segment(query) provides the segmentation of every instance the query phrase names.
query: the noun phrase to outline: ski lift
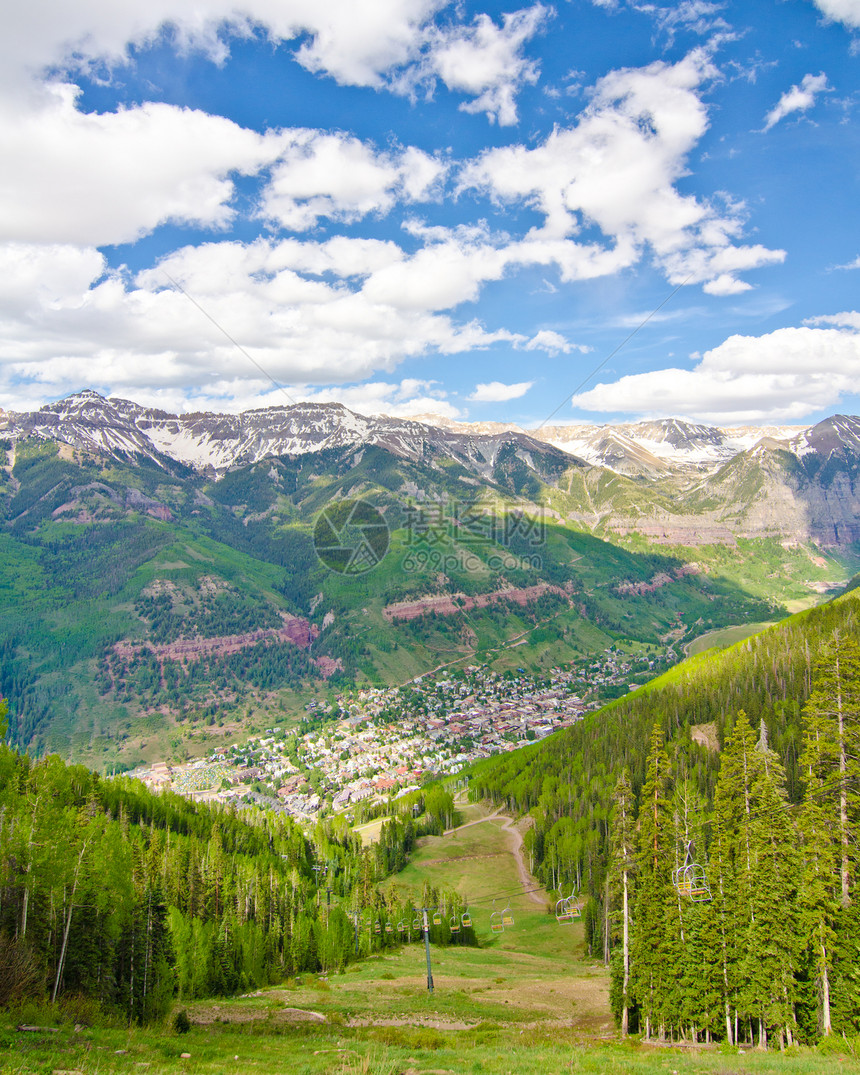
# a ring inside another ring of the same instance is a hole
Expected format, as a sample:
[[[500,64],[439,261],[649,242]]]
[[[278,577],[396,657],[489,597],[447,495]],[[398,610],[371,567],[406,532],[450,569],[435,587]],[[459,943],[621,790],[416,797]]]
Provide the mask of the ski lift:
[[[461,916],[461,924],[464,929],[468,929],[472,928],[472,919],[467,910]]]
[[[386,922],[385,929],[386,934],[391,935],[394,931],[394,927],[390,921]]]
[[[582,915],[581,906],[574,902],[576,897],[576,889],[568,898],[562,898],[557,901],[555,910],[557,921],[564,923],[572,922],[581,919]]]
[[[398,932],[401,936],[405,933],[406,929],[406,923],[401,919],[398,923],[397,928]]]
[[[556,918],[559,923],[573,922],[573,914],[569,898],[562,897],[557,901],[555,910]]]
[[[504,932],[504,927],[501,916],[501,912],[497,911],[492,911],[490,918],[490,924],[491,932],[496,934]]]
[[[423,928],[423,924],[422,919],[420,915],[416,915],[414,919],[412,924],[412,928],[416,931],[420,932]]]
[[[432,920],[434,925],[438,926],[442,924],[442,917],[440,911],[436,910],[433,914],[433,918]]]
[[[377,919],[374,924],[374,932],[378,935],[380,935],[382,931],[381,922]]]
[[[457,915],[453,914],[450,919],[449,926],[450,932],[453,934],[459,933],[461,928],[460,921]]]
[[[507,906],[501,913],[501,918],[503,927],[514,927],[514,918],[510,906]]]
[[[691,840],[687,845],[684,864],[672,871],[672,883],[678,893],[693,902],[709,902],[712,898],[704,866],[694,861],[693,856],[693,843]]]

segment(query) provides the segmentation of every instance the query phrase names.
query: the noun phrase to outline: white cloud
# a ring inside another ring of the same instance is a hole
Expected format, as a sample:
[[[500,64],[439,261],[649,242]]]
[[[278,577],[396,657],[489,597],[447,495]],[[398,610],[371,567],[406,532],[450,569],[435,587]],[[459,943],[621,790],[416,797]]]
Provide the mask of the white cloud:
[[[637,4],[637,10],[646,12],[654,17],[660,29],[667,33],[671,41],[676,33],[680,29],[691,31],[700,35],[712,34],[716,31],[729,31],[729,25],[721,15],[726,6],[724,3],[714,3],[707,0],[684,0],[669,7],[660,7],[649,4]]]
[[[538,65],[522,56],[522,50],[527,41],[540,30],[550,15],[550,9],[537,3],[534,7],[502,15],[502,27],[497,27],[486,13],[477,15],[471,26],[451,25],[429,31],[429,54],[411,77],[414,82],[439,76],[449,90],[461,92],[475,98],[459,107],[470,113],[486,113],[489,119],[505,126],[517,123],[516,93],[523,84],[533,84],[538,78]]]
[[[304,230],[314,226],[321,217],[351,222],[369,214],[388,212],[396,202],[426,200],[445,173],[446,165],[412,146],[395,153],[377,153],[372,147],[349,135],[311,130],[294,130],[285,135],[287,144],[272,171],[271,179],[263,195],[261,213],[289,230]]]
[[[775,107],[768,113],[766,117],[764,130],[768,130],[785,117],[795,112],[804,112],[810,109],[815,103],[817,96],[829,88],[827,77],[824,73],[814,76],[810,74],[805,75],[800,85],[795,85],[783,94]]]
[[[155,102],[111,113],[82,114],[75,108],[76,89],[68,85],[55,85],[30,109],[0,108],[0,136],[4,149],[0,159],[0,236],[4,239],[101,245],[132,241],[166,221],[220,228],[232,220],[233,173],[252,174],[277,157],[284,138],[277,133],[261,135],[241,127],[226,118]]]
[[[584,345],[576,345],[571,343],[561,334],[553,330],[540,330],[522,346],[526,351],[543,350],[550,354],[569,353],[574,350],[583,353],[589,352],[591,348]]]
[[[154,102],[112,113],[81,113],[75,108],[76,88],[54,85],[30,111],[0,108],[0,138],[5,149],[0,160],[0,237],[13,240],[105,245],[132,241],[168,222],[220,229],[233,221],[234,175],[253,175],[272,165],[271,177],[263,192],[260,214],[292,230],[306,230],[323,217],[350,222],[370,213],[387,213],[395,203],[430,199],[448,166],[412,146],[378,154],[373,147],[349,135],[302,129],[256,133],[219,116]]]
[[[834,406],[842,395],[856,391],[860,370],[860,314],[851,312],[820,319],[847,327],[838,328],[787,327],[759,337],[732,335],[722,344],[706,353],[692,370],[674,368],[623,377],[611,384],[602,384],[573,398],[573,406],[592,411],[666,416],[683,415],[696,420],[721,423],[799,420],[814,412]]]
[[[859,255],[848,263],[829,266],[828,271],[843,271],[860,269],[860,255]]]
[[[860,0],[814,0],[817,7],[828,19],[840,22],[851,28],[860,29]]]
[[[186,0],[149,0],[144,6],[137,0],[78,0],[74,3],[48,2],[19,5],[8,13],[0,46],[0,65],[8,85],[13,79],[18,86],[48,66],[80,67],[97,60],[116,66],[127,62],[129,45],[144,46],[157,41],[169,28],[179,47],[202,49],[218,62],[228,53],[230,36],[261,30],[274,42],[287,42],[308,34],[297,53],[297,60],[310,70],[330,75],[341,83],[366,86],[382,86],[385,74],[415,58],[422,44],[428,22],[449,0],[286,0],[205,0],[201,4]]]
[[[520,398],[526,394],[533,385],[534,381],[506,384],[496,381],[477,384],[472,394],[467,398],[471,401],[480,402],[505,402]]]
[[[453,22],[442,30],[432,20],[443,10],[451,7],[451,0],[223,0],[150,0],[143,6],[136,0],[78,0],[74,3],[48,0],[16,7],[6,18],[0,48],[0,87],[27,96],[32,79],[50,68],[71,73],[104,65],[113,70],[129,62],[129,46],[144,47],[167,39],[181,50],[200,50],[215,62],[222,62],[229,53],[231,39],[261,33],[278,45],[303,39],[294,53],[296,61],[313,73],[326,75],[343,84],[407,92],[423,79],[439,76],[452,90],[477,98],[465,106],[468,111],[483,112],[503,123],[513,122],[516,89],[536,78],[536,66],[521,55],[523,47],[550,12],[541,5],[504,15],[500,29],[484,14],[468,26]]]
[[[66,245],[7,244],[0,248],[0,386],[7,401],[33,394],[32,384],[40,385],[42,398],[61,395],[90,383],[117,394],[139,398],[141,391],[163,391],[191,399],[207,386],[218,396],[267,390],[257,365],[279,384],[346,384],[395,367],[401,360],[433,354],[461,354],[522,338],[503,330],[493,332],[474,321],[459,322],[416,303],[409,307],[369,298],[364,288],[404,257],[395,244],[342,237],[323,243],[302,243],[297,240],[208,243],[175,251],[156,267],[131,278],[127,272],[110,272],[98,251]],[[249,353],[253,363],[225,335],[225,331]],[[178,282],[190,298],[171,286],[168,276]]]
[[[723,273],[703,285],[703,289],[706,293],[718,296],[723,296],[733,294],[738,294],[751,289],[751,285],[744,281],[739,280],[728,273]]]
[[[463,412],[448,401],[445,392],[435,387],[437,382],[412,379],[405,379],[397,384],[375,381],[353,386],[329,387],[310,392],[305,388],[290,389],[298,402],[339,402],[355,412],[366,415],[382,414],[405,418],[434,414],[451,419],[457,419],[463,417]]]
[[[808,319],[805,324],[812,325],[818,325],[825,324],[857,329],[860,329],[860,312],[852,311],[847,311],[831,315],[823,315]]]
[[[695,50],[674,66],[658,62],[644,68],[613,71],[597,83],[590,103],[573,127],[557,129],[535,149],[517,145],[488,150],[463,170],[460,187],[482,190],[502,203],[523,202],[544,214],[544,226],[531,231],[521,246],[533,245],[532,263],[558,263],[566,279],[617,271],[635,263],[647,247],[673,283],[700,282],[723,294],[744,289],[734,273],[783,260],[784,253],[759,246],[738,246],[734,241],[742,231],[742,206],[727,204],[720,213],[716,206],[679,193],[675,183],[686,174],[686,158],[708,127],[706,110],[696,91],[702,82],[716,74],[704,50]],[[598,225],[609,245],[577,243],[576,236],[588,225]]]

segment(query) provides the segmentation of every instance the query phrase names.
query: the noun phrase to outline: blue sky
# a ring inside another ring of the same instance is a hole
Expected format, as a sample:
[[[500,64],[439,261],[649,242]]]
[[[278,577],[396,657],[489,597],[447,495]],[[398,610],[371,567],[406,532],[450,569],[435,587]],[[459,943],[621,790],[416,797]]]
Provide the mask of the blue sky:
[[[167,409],[232,411],[294,400],[340,400],[359,412],[539,423],[607,422],[671,415],[724,425],[809,423],[836,411],[860,413],[860,0],[647,3],[565,0],[554,3],[447,3],[443,0],[79,0],[73,5],[44,0],[10,15],[0,54],[0,407],[25,410],[85,387]]]

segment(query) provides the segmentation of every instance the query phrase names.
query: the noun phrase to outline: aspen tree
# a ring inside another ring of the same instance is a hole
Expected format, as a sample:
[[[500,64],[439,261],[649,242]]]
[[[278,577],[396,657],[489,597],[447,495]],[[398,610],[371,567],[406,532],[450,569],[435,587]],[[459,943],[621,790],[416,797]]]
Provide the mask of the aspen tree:
[[[630,997],[630,936],[631,872],[633,864],[635,816],[633,795],[628,771],[625,766],[616,786],[613,799],[614,805],[612,820],[612,868],[620,889],[620,903],[622,950],[621,965],[621,1032],[624,1037],[629,1033]]]

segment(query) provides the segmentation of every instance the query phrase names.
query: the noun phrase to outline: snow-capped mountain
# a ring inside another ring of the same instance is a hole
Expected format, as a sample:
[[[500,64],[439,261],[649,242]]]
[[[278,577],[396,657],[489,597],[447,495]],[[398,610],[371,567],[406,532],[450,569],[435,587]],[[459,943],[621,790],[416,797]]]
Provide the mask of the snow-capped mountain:
[[[717,468],[764,439],[785,443],[787,449],[800,456],[843,442],[855,451],[855,420],[838,416],[815,427],[749,427],[725,429],[672,419],[615,425],[554,425],[530,431],[505,423],[459,423],[430,414],[414,419],[360,415],[337,403],[303,403],[252,410],[235,415],[204,412],[176,415],[85,390],[29,413],[0,412],[0,430],[14,439],[30,435],[59,440],[83,450],[174,461],[211,474],[276,455],[305,453],[375,443],[407,459],[418,460],[435,451],[452,456],[480,474],[489,473],[503,444],[538,452],[550,446],[578,460],[630,476],[656,477],[674,472],[706,472]]]
[[[455,459],[477,474],[489,478],[503,448],[511,447],[532,457],[549,455],[564,463],[564,453],[524,432],[500,427],[488,432],[460,431],[456,426],[442,428],[417,421],[386,416],[368,417],[356,414],[339,403],[306,403],[252,410],[235,415],[203,412],[174,415],[86,390],[29,413],[3,412],[0,416],[0,432],[13,439],[30,436],[61,441],[79,449],[123,456],[142,456],[161,463],[170,459],[205,473],[219,474],[234,466],[250,464],[272,456],[309,453],[361,445],[377,445],[411,461],[428,460],[437,454]]]
[[[654,477],[671,471],[698,472],[716,469],[765,438],[782,441],[801,435],[808,427],[786,426],[723,428],[689,423],[676,418],[610,426],[589,426],[579,425],[546,427],[532,434],[590,462],[621,473]]]
[[[721,428],[671,420],[600,426],[548,426],[532,431],[500,423],[458,423],[428,415],[417,419],[359,415],[336,403],[273,407],[236,414],[196,413],[177,415],[85,391],[30,413],[0,412],[0,436],[12,441],[33,437],[64,443],[81,452],[123,459],[146,459],[168,470],[190,472],[205,480],[217,479],[232,468],[252,465],[271,457],[317,453],[319,473],[343,465],[344,455],[375,445],[403,460],[440,473],[455,463],[464,481],[478,487],[486,482],[542,503],[556,519],[603,534],[639,533],[660,544],[732,543],[739,537],[772,537],[788,543],[813,541],[825,545],[844,545],[860,539],[860,418],[838,415],[810,427],[759,427]]]

